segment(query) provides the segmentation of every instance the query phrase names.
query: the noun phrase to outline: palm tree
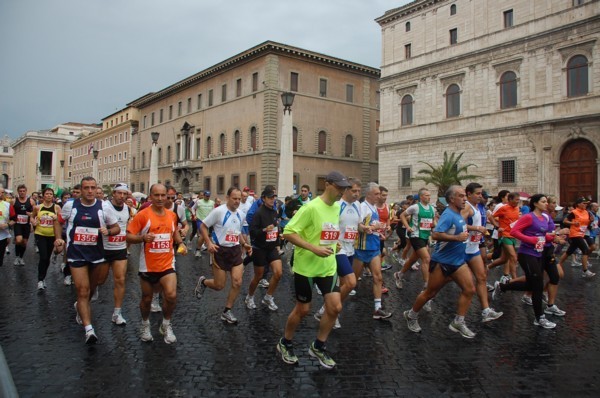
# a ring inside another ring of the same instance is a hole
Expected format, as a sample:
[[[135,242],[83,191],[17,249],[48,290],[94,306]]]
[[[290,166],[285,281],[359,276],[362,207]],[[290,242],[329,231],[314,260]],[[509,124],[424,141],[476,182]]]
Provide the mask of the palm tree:
[[[417,172],[418,176],[413,178],[414,181],[422,181],[427,184],[431,184],[437,187],[438,191],[438,198],[444,197],[446,190],[452,185],[461,185],[461,181],[478,179],[480,176],[468,174],[468,168],[476,165],[471,163],[461,166],[458,164],[464,153],[460,153],[457,157],[453,151],[449,157],[445,150],[442,164],[436,167],[429,163],[424,161],[419,162],[427,165],[430,169],[422,169]]]

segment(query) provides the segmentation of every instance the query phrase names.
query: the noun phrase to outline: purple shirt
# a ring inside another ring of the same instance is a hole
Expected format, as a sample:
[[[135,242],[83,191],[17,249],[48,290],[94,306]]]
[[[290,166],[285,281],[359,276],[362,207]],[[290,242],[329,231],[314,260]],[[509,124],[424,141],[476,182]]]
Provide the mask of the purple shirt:
[[[546,240],[546,235],[549,231],[549,217],[543,213],[540,219],[532,212],[521,217],[517,222],[511,231],[512,236],[521,241],[522,242],[517,253],[530,255],[536,257],[541,257]]]

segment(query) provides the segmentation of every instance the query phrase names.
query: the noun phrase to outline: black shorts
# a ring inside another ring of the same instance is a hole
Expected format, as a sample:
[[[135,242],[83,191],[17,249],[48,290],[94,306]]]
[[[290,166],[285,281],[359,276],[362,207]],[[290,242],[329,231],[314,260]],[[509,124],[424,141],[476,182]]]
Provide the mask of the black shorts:
[[[22,236],[24,240],[25,239],[29,239],[30,234],[31,230],[31,226],[29,223],[25,224],[21,224],[15,223],[13,228],[14,232],[14,236]]]
[[[254,247],[253,250],[253,262],[254,266],[259,267],[264,267],[275,261],[280,259],[281,257],[277,248],[270,250],[263,249]]]
[[[160,272],[139,272],[138,275],[139,275],[141,279],[150,283],[151,284],[155,284],[159,283],[161,278],[167,275],[172,273],[176,273],[175,269],[168,269],[168,270]]]
[[[316,284],[324,296],[327,294],[334,292],[339,292],[339,279],[337,274],[325,277],[308,277],[295,273],[294,274],[294,284],[297,301],[303,303],[310,303],[312,300],[312,290],[313,284]]]
[[[127,260],[127,249],[122,249],[118,250],[106,250],[104,251],[105,255],[105,260],[110,263],[114,261],[125,260]]]
[[[230,272],[234,266],[242,265],[242,247],[239,245],[230,247],[218,246],[218,251],[213,254],[213,262],[219,269]]]
[[[572,237],[574,238],[569,238],[570,244],[568,248],[566,254],[568,255],[572,255],[579,248],[583,255],[588,255],[590,250],[588,244],[584,238],[582,237]]]
[[[595,244],[595,239],[590,236],[586,236],[588,235],[584,236],[584,238],[586,242],[589,245],[587,246],[591,246]]]
[[[411,245],[414,251],[416,251],[422,248],[424,248],[428,247],[428,241],[424,239],[416,237],[411,237],[410,239]]]
[[[106,264],[106,260],[98,263],[92,263],[88,261],[82,261],[76,260],[78,261],[68,261],[67,264],[69,267],[76,268],[81,268],[87,266],[94,268],[93,267],[104,265]]]
[[[431,261],[429,267],[429,273],[433,272],[435,268],[439,265],[441,269],[443,274],[445,277],[449,277],[460,268],[463,264],[459,266],[457,266]]]

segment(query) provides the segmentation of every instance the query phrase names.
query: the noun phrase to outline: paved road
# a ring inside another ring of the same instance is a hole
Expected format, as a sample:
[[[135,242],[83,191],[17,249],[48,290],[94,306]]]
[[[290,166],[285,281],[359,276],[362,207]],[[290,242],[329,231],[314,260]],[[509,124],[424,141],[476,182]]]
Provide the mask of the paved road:
[[[534,327],[532,308],[521,303],[517,292],[505,294],[493,305],[506,314],[497,321],[487,324],[479,323],[480,305],[475,299],[466,320],[478,336],[472,340],[466,340],[448,330],[458,289],[450,284],[437,298],[432,312],[421,316],[422,334],[409,332],[400,313],[411,305],[421,284],[416,271],[410,275],[408,286],[399,292],[393,285],[392,271],[385,272],[384,279],[391,290],[383,304],[395,314],[389,322],[372,320],[371,281],[364,277],[357,294],[346,304],[341,319],[342,329],[332,332],[327,346],[339,366],[331,371],[322,370],[306,351],[315,334],[318,323],[311,317],[304,320],[295,339],[300,364],[295,367],[284,364],[276,355],[275,347],[293,303],[288,270],[275,297],[280,309],[274,313],[262,307],[250,313],[239,299],[233,311],[241,322],[236,326],[227,325],[218,320],[227,293],[208,291],[200,303],[193,297],[193,290],[198,274],[208,272],[208,259],[196,260],[190,255],[178,261],[178,304],[172,323],[179,342],[173,345],[165,345],[158,332],[160,313],[150,316],[155,342],[143,343],[137,337],[140,291],[136,273],[137,257],[134,253],[130,259],[124,313],[129,322],[124,328],[110,323],[112,308],[112,281],[101,288],[99,302],[93,305],[94,325],[101,341],[94,347],[84,345],[82,328],[75,323],[73,306],[75,288],[63,286],[58,267],[51,268],[47,281],[48,288],[41,294],[36,291],[36,255],[30,247],[26,255],[27,263],[24,267],[12,266],[13,256],[8,256],[0,270],[1,290],[0,342],[21,397],[57,396],[64,397],[135,397],[274,396],[287,397],[350,396],[558,396],[596,396],[600,382],[600,364],[599,279],[582,280],[575,268],[567,267],[557,303],[568,315],[563,319],[554,319],[559,324],[554,331]],[[242,292],[246,292],[252,269],[247,269]],[[593,268],[600,269],[600,262],[595,258]],[[500,276],[494,272],[489,279]]]

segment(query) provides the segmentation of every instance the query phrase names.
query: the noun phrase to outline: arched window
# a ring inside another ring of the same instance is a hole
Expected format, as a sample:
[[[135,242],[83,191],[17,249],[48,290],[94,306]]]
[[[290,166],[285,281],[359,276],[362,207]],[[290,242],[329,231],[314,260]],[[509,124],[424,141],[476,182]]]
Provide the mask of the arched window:
[[[457,11],[457,7],[454,3],[452,6],[451,4],[450,11],[450,15],[455,15]]]
[[[325,154],[327,146],[326,145],[327,139],[327,135],[325,131],[320,131],[318,134],[318,154]]]
[[[219,138],[219,151],[221,154],[225,154],[225,135],[226,134],[222,133]]]
[[[240,134],[239,130],[236,130],[234,133],[234,153],[236,154],[240,152]]]
[[[351,134],[347,134],[345,138],[344,155],[346,157],[351,157],[353,154],[353,137]]]
[[[254,151],[258,150],[257,149],[257,137],[256,128],[254,127],[252,127],[250,133],[250,148]]]
[[[515,73],[511,71],[503,73],[500,79],[500,99],[501,109],[514,108],[517,104],[517,78]]]
[[[212,141],[211,137],[207,137],[206,144],[207,157],[210,157],[212,153]]]
[[[446,116],[447,118],[456,117],[460,116],[460,90],[459,86],[455,84],[451,84],[446,91],[446,112],[447,110]]]
[[[401,101],[401,126],[409,125],[413,125],[413,105],[414,101],[411,95],[405,95]]]
[[[298,150],[298,129],[295,127],[293,127],[293,152],[297,152]]]
[[[142,155],[141,168],[145,168],[146,167],[145,164],[146,164],[145,161],[145,152],[142,152]],[[109,178],[110,180],[110,176],[109,174]]]
[[[588,81],[588,59],[582,55],[576,55],[569,60],[567,64],[567,93],[568,97],[573,97],[585,95],[589,92]]]
[[[405,27],[405,31],[408,32],[411,30],[411,24],[410,22],[406,22]]]

